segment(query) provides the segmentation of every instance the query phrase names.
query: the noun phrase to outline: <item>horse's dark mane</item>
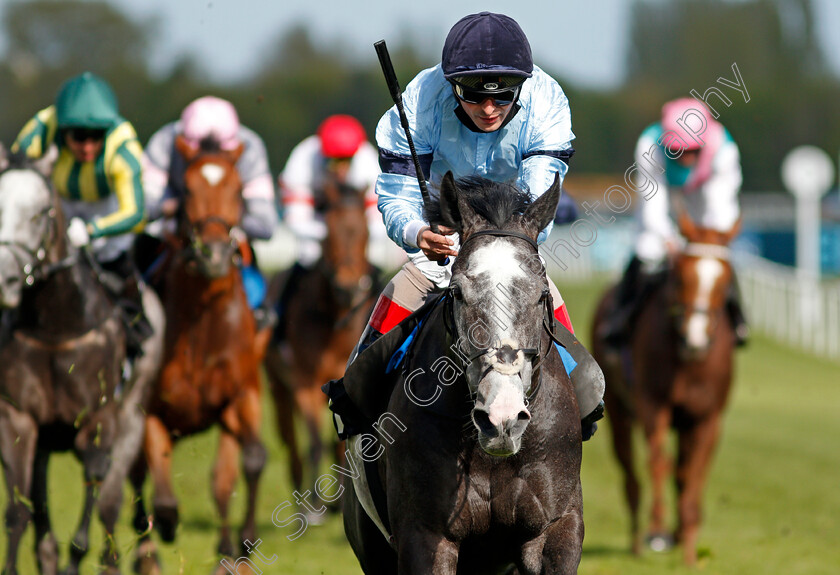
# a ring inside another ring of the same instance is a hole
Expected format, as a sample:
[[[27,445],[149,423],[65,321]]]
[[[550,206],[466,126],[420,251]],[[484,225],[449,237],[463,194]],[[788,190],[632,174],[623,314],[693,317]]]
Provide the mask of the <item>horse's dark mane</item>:
[[[8,165],[2,170],[0,170],[0,173],[14,169],[26,169],[31,168],[35,165],[33,161],[22,151],[10,153],[7,157]]]
[[[200,140],[199,144],[199,148],[202,153],[213,153],[220,152],[221,148],[220,144],[218,140],[212,136],[208,136]]]
[[[474,212],[483,218],[495,228],[502,229],[509,226],[510,220],[514,216],[523,214],[526,208],[531,205],[532,201],[530,194],[511,184],[495,182],[479,176],[470,176],[456,180],[459,196],[470,206]],[[445,224],[441,211],[439,197],[434,196],[431,205],[426,207],[425,214],[429,222],[437,224]]]

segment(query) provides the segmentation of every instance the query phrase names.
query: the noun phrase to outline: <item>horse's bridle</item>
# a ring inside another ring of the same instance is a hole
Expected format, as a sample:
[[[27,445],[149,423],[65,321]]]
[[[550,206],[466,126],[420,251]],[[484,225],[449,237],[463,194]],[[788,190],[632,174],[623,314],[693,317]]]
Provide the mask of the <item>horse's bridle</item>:
[[[53,246],[57,236],[53,223],[56,215],[56,210],[54,206],[48,205],[37,214],[38,218],[46,222],[47,228],[41,236],[41,241],[36,249],[32,250],[20,242],[14,241],[0,241],[0,247],[5,247],[11,252],[23,275],[26,287],[32,287],[35,283],[45,280],[55,273],[72,266],[76,261],[75,255],[70,255],[57,262],[47,262],[46,257]],[[24,253],[29,259],[20,256]]]
[[[239,242],[232,232],[237,225],[231,224],[220,216],[214,215],[194,221],[190,220],[186,212],[186,200],[192,193],[184,183],[183,201],[179,202],[178,211],[176,216],[179,228],[184,230],[186,242],[180,250],[185,255],[187,260],[201,260],[202,256],[204,243],[201,239],[202,232],[209,225],[214,224],[222,226],[226,233],[231,247],[231,254],[234,254],[239,247]],[[187,167],[201,157],[201,153],[186,166]]]
[[[534,373],[539,374],[536,384],[532,382],[527,400],[531,401],[539,389],[542,381],[540,366],[551,350],[550,343],[543,355],[540,348],[525,348],[511,349],[514,354],[522,353],[524,358],[532,363]],[[455,324],[453,304],[455,299],[460,299],[460,288],[456,285],[451,285],[445,289],[441,298],[445,303],[444,324],[448,333],[457,340],[457,329]],[[526,241],[538,255],[538,245],[532,238],[522,233],[514,231],[497,229],[487,229],[471,233],[461,244],[461,249],[474,238],[482,236],[505,237],[512,237]],[[552,342],[564,346],[554,333],[553,308],[549,287],[546,284],[539,300],[544,309],[543,320],[543,327]],[[496,351],[494,347],[478,348],[472,355],[465,357],[464,369],[484,355]],[[495,368],[488,366],[482,374],[482,378]]]
[[[731,255],[731,249],[727,246],[717,244],[697,242],[689,242],[684,248],[681,255],[702,258],[713,258],[723,262],[729,262]],[[708,317],[711,325],[713,313],[719,313],[723,310],[713,309],[708,305],[704,306],[691,305],[693,306],[686,306],[678,301],[672,305],[672,314],[677,318],[681,318],[687,314],[697,314]]]

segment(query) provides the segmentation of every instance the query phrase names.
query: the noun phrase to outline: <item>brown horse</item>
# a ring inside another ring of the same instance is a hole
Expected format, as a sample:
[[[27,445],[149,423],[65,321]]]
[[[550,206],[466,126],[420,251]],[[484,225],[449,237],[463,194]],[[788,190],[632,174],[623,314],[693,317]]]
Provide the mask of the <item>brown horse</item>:
[[[632,432],[634,421],[641,422],[647,444],[653,495],[648,541],[654,550],[664,550],[675,541],[682,545],[684,563],[695,564],[702,494],[714,449],[719,438],[722,414],[729,394],[733,370],[734,330],[724,306],[727,293],[733,280],[728,245],[738,232],[739,223],[726,233],[697,227],[684,212],[679,215],[679,229],[688,242],[672,263],[665,282],[654,291],[643,305],[626,348],[617,354],[596,338],[593,345],[594,357],[604,369],[607,383],[605,399],[607,414],[611,423],[614,451],[624,472],[625,493],[631,516],[632,552],[640,554],[642,545],[639,517],[640,487],[633,469]],[[675,475],[678,498],[677,527],[672,538],[665,530],[664,484],[671,468],[666,442],[671,428],[676,429],[678,440]],[[593,333],[597,334],[611,309],[614,289],[602,298],[596,313]]]
[[[368,233],[364,202],[364,192],[330,180],[325,187],[325,206],[324,215],[327,231],[321,258],[312,269],[305,271],[287,298],[283,325],[277,327],[285,333],[282,343],[270,345],[264,365],[272,387],[281,438],[290,450],[290,469],[294,487],[300,494],[304,483],[304,468],[295,433],[294,416],[302,417],[308,434],[309,452],[307,471],[313,481],[317,476],[324,448],[322,437],[327,398],[320,389],[325,382],[342,376],[348,359],[362,332],[378,294],[376,273],[366,257]],[[270,291],[277,292],[282,278],[276,276]],[[310,515],[311,520],[318,521],[318,517]]]
[[[203,142],[200,150],[193,149],[179,136],[175,145],[188,163],[184,178],[187,192],[181,203],[176,236],[169,239],[171,256],[164,269],[160,289],[168,322],[163,368],[148,411],[144,451],[154,485],[154,524],[165,541],[173,541],[178,523],[177,503],[170,476],[174,440],[204,431],[217,423],[221,429],[219,448],[213,474],[213,496],[222,521],[218,551],[221,556],[232,557],[234,552],[228,515],[229,501],[237,479],[240,450],[248,492],[245,520],[239,542],[256,541],[255,508],[258,482],[267,455],[260,438],[261,413],[259,368],[271,330],[266,329],[258,333],[235,262],[245,250],[231,233],[243,214],[242,185],[235,166],[243,147],[224,152],[210,142]],[[136,568],[140,573],[155,572],[158,561],[148,534],[149,525],[142,499],[142,485],[146,470],[140,465],[132,477],[137,496],[135,527],[144,534]]]

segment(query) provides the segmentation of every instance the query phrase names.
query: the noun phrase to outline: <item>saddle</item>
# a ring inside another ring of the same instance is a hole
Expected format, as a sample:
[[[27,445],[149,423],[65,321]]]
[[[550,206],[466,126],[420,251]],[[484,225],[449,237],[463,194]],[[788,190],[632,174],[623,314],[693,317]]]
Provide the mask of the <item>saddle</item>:
[[[442,307],[438,305],[443,295],[429,297],[426,303],[377,340],[361,353],[348,367],[343,378],[329,381],[321,389],[331,399],[330,408],[340,419],[342,425],[334,418],[338,437],[343,440],[356,435],[372,431],[372,424],[386,411],[391,395],[401,371],[401,366],[425,320]]]

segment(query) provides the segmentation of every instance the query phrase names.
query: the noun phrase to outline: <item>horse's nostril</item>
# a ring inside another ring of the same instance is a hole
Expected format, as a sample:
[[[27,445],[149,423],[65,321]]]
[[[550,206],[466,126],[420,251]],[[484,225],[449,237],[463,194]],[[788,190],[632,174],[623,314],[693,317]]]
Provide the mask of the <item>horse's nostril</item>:
[[[532,418],[531,417],[530,413],[526,410],[521,410],[516,418],[520,421],[528,421]]]
[[[475,408],[472,413],[472,418],[474,423],[479,430],[481,432],[490,437],[497,437],[499,433],[498,429],[490,422],[489,413],[481,409]]]

